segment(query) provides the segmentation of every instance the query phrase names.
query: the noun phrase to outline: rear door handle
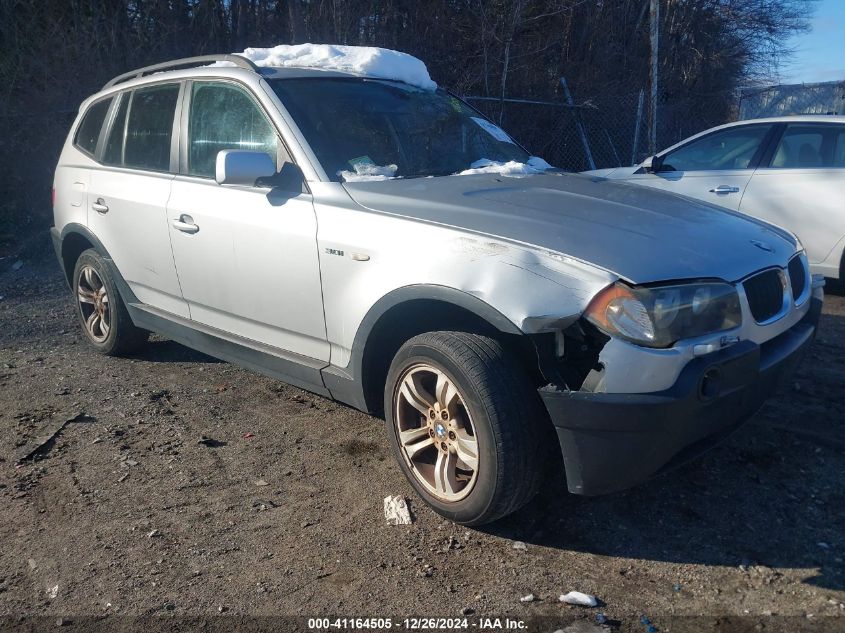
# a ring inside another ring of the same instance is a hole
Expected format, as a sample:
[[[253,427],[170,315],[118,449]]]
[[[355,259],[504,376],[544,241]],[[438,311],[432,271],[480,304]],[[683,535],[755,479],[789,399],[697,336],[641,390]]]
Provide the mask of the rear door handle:
[[[97,198],[96,202],[92,203],[92,209],[101,214],[105,214],[109,212],[109,207],[105,204],[103,198]]]
[[[176,229],[184,233],[193,234],[199,232],[199,226],[194,223],[191,216],[184,214],[177,219],[172,220],[171,224]]]
[[[722,194],[737,193],[741,190],[737,187],[725,185],[720,185],[716,187],[709,190],[711,193]]]

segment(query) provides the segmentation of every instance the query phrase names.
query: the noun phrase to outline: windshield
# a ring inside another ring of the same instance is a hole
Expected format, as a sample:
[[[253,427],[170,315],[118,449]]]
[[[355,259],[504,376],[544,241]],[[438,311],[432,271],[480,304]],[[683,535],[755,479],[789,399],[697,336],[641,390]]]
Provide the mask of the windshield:
[[[357,78],[293,78],[272,80],[270,84],[299,127],[329,177],[335,181],[440,176],[458,173],[480,165],[479,161],[499,163],[528,163],[530,156],[499,128],[461,101],[442,90],[431,91],[392,81]]]

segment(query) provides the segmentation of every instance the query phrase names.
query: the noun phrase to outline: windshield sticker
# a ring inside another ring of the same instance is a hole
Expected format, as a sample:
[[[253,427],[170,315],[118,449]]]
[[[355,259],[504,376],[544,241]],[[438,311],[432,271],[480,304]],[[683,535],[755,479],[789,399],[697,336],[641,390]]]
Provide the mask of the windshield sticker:
[[[508,136],[506,132],[494,124],[484,119],[477,117],[470,117],[477,124],[497,140],[503,142],[515,144],[513,140]]]

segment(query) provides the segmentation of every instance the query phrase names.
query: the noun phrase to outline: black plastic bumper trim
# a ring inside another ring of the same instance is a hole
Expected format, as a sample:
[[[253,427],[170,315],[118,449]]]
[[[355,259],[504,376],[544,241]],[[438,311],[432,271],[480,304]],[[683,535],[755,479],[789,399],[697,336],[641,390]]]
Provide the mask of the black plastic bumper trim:
[[[708,449],[737,428],[757,411],[785,377],[792,371],[813,339],[821,311],[821,301],[814,298],[808,314],[797,324],[777,337],[761,345],[744,341],[718,352],[694,359],[688,363],[673,386],[664,391],[642,394],[618,394],[560,390],[551,385],[538,390],[557,431],[566,470],[567,485],[570,492],[583,495],[601,495],[629,488]],[[705,377],[718,377],[718,384],[707,389],[701,388]]]

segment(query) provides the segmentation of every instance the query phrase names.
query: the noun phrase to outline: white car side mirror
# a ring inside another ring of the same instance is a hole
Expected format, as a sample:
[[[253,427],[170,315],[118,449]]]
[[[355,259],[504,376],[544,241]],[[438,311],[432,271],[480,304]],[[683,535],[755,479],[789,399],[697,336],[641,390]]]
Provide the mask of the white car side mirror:
[[[215,180],[219,184],[255,186],[257,180],[273,176],[276,172],[276,165],[269,155],[263,152],[247,150],[222,150],[217,154]]]

